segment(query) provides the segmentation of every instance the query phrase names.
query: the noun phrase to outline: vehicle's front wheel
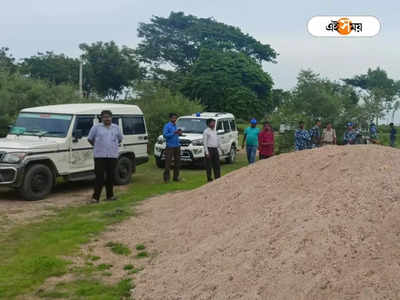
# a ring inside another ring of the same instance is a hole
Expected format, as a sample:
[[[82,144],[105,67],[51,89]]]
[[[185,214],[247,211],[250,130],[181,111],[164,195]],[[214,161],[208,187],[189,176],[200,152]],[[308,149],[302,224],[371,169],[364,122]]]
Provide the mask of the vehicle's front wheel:
[[[44,198],[49,194],[50,194],[54,184],[54,176],[52,172],[48,166],[41,164],[36,164],[29,167],[26,172],[24,178],[22,186],[20,189],[20,192],[24,199],[29,201],[40,200]]]
[[[123,157],[119,158],[117,164],[115,172],[115,180],[114,180],[117,185],[125,185],[130,183],[132,174],[132,168],[133,170],[131,158],[130,160],[127,156],[121,156]]]
[[[156,156],[155,159],[157,167],[163,169],[165,168],[165,160],[163,160],[159,157]]]
[[[232,145],[230,150],[229,155],[226,159],[226,162],[230,164],[234,163],[236,159],[236,147],[233,145]]]

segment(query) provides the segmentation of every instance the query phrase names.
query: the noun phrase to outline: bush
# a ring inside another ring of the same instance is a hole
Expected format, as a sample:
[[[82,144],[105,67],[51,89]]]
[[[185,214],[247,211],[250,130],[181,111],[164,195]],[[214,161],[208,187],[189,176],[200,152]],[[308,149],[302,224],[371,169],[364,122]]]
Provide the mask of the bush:
[[[169,113],[173,112],[179,115],[189,115],[194,113],[203,111],[203,106],[194,101],[191,101],[178,93],[173,94],[170,90],[156,85],[145,84],[139,88],[138,98],[129,100],[128,103],[138,105],[144,113],[149,136],[149,139],[151,150],[157,138],[162,132],[163,126],[169,121]]]

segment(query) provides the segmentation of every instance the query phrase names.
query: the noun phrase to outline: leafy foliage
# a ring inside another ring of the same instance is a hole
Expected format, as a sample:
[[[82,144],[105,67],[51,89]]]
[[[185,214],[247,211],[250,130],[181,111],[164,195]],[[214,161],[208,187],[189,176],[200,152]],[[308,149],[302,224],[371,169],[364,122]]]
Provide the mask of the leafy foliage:
[[[222,111],[234,112],[237,116],[248,119],[254,116],[263,117],[266,112],[272,111],[271,90],[273,83],[271,77],[263,71],[260,65],[255,62],[243,53],[227,52],[220,52],[212,50],[203,49],[199,58],[186,80],[183,90],[184,94],[193,99],[197,99],[206,107],[208,111]]]
[[[63,54],[56,54],[52,52],[40,53],[29,58],[25,58],[21,64],[21,73],[25,74],[33,78],[47,80],[56,85],[63,84],[69,84],[74,85],[78,88],[79,78],[79,65],[80,63],[78,59],[68,57]]]
[[[243,53],[261,63],[263,61],[272,61],[276,58],[277,54],[270,46],[261,43],[249,35],[244,33],[238,28],[221,23],[211,18],[199,18],[192,15],[186,15],[182,12],[171,12],[168,18],[154,16],[149,23],[139,23],[138,36],[144,40],[138,45],[137,52],[143,61],[158,66],[164,64],[168,64],[182,72],[190,71],[191,67],[199,58],[201,49],[205,48],[224,51],[230,50]]]
[[[1,47],[0,50],[0,71],[14,72],[17,70],[17,66],[15,63],[15,59],[9,52],[9,48],[5,47]]]
[[[83,52],[82,57],[85,63],[84,67],[85,71],[85,77],[84,84],[86,92],[89,94],[94,92],[100,96],[115,100],[119,94],[121,94],[124,88],[131,86],[134,80],[139,80],[142,76],[142,71],[135,57],[133,49],[124,46],[121,48],[112,41],[107,43],[99,42],[88,44],[81,44],[80,48]]]

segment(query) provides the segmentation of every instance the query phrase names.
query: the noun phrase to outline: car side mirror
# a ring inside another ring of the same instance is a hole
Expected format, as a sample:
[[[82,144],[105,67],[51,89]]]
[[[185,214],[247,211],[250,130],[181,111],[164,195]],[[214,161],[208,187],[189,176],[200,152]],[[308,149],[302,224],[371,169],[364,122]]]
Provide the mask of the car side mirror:
[[[224,134],[226,132],[222,129],[218,130],[217,129],[217,134],[220,135]]]
[[[74,137],[73,142],[77,143],[75,142],[77,142],[83,137],[83,133],[81,129],[76,129],[73,133],[73,139]]]

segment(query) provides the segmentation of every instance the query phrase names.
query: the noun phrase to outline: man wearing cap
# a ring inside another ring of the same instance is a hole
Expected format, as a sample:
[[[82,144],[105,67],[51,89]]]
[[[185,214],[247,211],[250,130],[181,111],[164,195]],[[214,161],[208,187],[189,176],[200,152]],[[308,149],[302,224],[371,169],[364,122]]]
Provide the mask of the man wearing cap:
[[[251,164],[255,162],[257,149],[258,147],[258,137],[260,130],[256,127],[257,123],[256,119],[252,118],[250,122],[250,126],[246,128],[244,132],[244,136],[242,144],[242,150],[246,144],[246,149],[247,157],[249,164]]]
[[[96,177],[95,181],[94,192],[90,203],[97,203],[100,201],[100,197],[103,186],[105,185],[106,189],[106,200],[111,201],[116,199],[113,191],[115,171],[119,155],[119,145],[122,141],[123,137],[119,126],[112,123],[112,112],[108,110],[101,111],[101,123],[94,125],[89,132],[88,139],[89,143],[94,147],[94,151],[95,173]]]
[[[355,144],[357,137],[358,134],[356,130],[354,130],[352,121],[351,123],[350,121],[348,124],[347,122],[347,128],[344,134],[344,140],[343,138],[344,144],[345,145],[351,145]]]

